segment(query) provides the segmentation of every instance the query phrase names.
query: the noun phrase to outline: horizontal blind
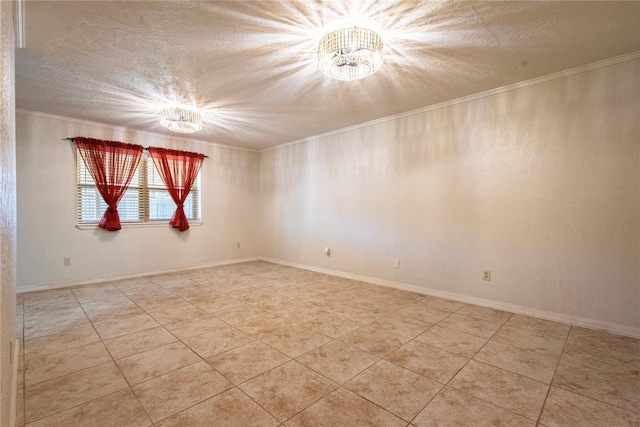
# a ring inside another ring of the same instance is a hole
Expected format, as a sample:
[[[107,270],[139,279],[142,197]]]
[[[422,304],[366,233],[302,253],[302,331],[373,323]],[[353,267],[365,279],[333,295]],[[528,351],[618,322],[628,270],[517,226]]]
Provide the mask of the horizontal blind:
[[[164,183],[151,158],[147,159],[147,181],[149,204],[149,220],[170,220],[175,211],[176,206],[168,191],[167,187]],[[185,214],[188,220],[200,220],[199,198],[200,174],[198,176],[192,187],[188,196],[184,203],[184,208]]]

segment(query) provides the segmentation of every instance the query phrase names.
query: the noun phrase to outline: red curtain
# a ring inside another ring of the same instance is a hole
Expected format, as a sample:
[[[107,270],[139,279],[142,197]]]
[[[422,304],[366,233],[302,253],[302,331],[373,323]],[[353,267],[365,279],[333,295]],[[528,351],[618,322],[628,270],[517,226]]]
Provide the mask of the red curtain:
[[[162,178],[173,200],[176,204],[177,208],[169,224],[181,231],[186,231],[190,227],[184,212],[184,203],[197,176],[201,166],[204,156],[203,154],[153,147],[149,147],[148,150],[153,160],[157,170]]]
[[[118,203],[126,191],[139,163],[143,149],[142,145],[129,144],[113,141],[108,141],[79,137],[74,138],[80,154],[89,172],[96,183],[97,188],[108,207],[99,223],[99,227],[108,231],[116,231],[122,228],[117,208]]]

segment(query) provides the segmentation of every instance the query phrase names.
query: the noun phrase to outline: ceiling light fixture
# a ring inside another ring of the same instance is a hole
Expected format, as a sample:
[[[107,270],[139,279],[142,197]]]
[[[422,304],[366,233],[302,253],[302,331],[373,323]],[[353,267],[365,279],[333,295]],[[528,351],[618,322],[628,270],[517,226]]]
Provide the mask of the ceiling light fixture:
[[[202,129],[202,115],[198,112],[193,110],[177,107],[172,107],[168,108],[164,108],[160,110],[160,123],[171,131],[181,133],[193,133]]]
[[[346,81],[361,79],[374,73],[382,67],[382,52],[384,44],[381,35],[372,30],[357,26],[352,26],[330,32],[322,37],[319,42],[318,51],[319,68],[322,73],[337,80]]]

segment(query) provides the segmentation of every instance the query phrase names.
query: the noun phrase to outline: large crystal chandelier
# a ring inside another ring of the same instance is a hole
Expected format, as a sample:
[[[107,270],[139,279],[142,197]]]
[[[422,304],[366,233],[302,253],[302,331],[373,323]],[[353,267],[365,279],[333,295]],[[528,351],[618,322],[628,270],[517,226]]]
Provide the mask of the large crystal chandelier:
[[[330,32],[322,37],[319,42],[318,49],[319,68],[322,73],[337,80],[348,81],[360,79],[376,72],[382,65],[382,59],[383,41],[381,36],[373,30],[357,26],[351,26]]]
[[[193,133],[202,129],[202,118],[199,112],[188,109],[177,107],[172,107],[168,108],[163,108],[160,112],[160,123],[173,132],[186,133]]]

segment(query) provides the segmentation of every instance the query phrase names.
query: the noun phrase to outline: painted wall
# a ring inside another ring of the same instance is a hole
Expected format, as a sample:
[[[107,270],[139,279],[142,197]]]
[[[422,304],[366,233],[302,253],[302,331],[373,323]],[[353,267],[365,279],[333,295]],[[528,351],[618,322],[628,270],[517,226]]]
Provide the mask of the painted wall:
[[[48,284],[65,284],[189,267],[258,255],[257,241],[258,221],[256,214],[258,203],[258,153],[193,141],[174,139],[166,136],[132,131],[36,113],[17,111],[18,253],[17,276],[19,290],[33,289]],[[201,171],[201,208],[203,224],[182,233],[167,226],[124,228],[117,232],[106,232],[99,229],[83,230],[76,228],[76,150],[74,144],[60,139],[71,136],[81,136],[130,142],[200,152],[210,156],[203,163]],[[72,266],[63,266],[63,257],[72,257]],[[237,249],[237,243],[241,243],[241,249]]]
[[[640,60],[636,59],[457,103],[440,106],[262,152],[260,158],[262,233],[262,256],[512,304],[640,328]],[[491,270],[491,282],[481,281],[482,270]],[[331,247],[332,257],[324,257],[322,247]],[[392,258],[400,259],[400,269],[393,269]]]
[[[17,113],[18,167],[18,290],[196,266],[241,257],[261,256],[420,286],[431,289],[639,328],[640,320],[640,60],[636,59],[468,100],[430,108],[258,153],[27,112]],[[203,224],[182,235],[168,228],[129,228],[117,233],[75,229],[75,148],[59,138],[79,135],[200,151],[210,156],[203,166]],[[491,270],[491,282],[481,281],[482,270]],[[64,256],[72,257],[72,267],[63,267]],[[332,257],[322,255],[324,245],[332,248]],[[400,258],[400,269],[393,269],[392,258]]]
[[[15,341],[16,300],[16,195],[15,132],[15,92],[14,88],[15,62],[14,34],[13,32],[14,2],[0,1],[0,426],[11,426],[15,421],[15,393],[15,364],[10,361],[15,347],[11,348],[10,343]]]

